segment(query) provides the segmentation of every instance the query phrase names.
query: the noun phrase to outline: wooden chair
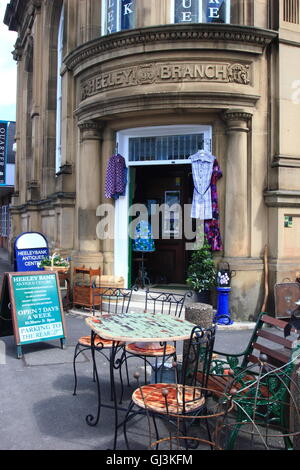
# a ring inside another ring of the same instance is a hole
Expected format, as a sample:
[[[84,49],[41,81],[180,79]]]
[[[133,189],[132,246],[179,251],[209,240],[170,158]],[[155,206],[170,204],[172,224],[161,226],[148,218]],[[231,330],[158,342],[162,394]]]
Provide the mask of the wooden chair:
[[[131,300],[133,289],[129,289],[109,287],[98,289],[95,284],[93,284],[92,307],[93,317],[96,315],[96,307],[99,307],[99,312],[97,309],[97,313],[101,319],[101,315],[110,314],[124,313],[128,312],[129,307]],[[92,333],[89,335],[83,336],[79,339],[75,348],[73,360],[74,380],[74,389],[73,394],[76,395],[77,385],[76,360],[81,353],[88,350],[91,350],[92,346],[92,339],[94,340],[95,350],[99,352],[108,360],[111,366],[110,355],[110,351],[112,347],[112,341],[101,338],[97,335],[93,338]],[[122,352],[125,344],[120,342],[117,346]],[[123,394],[123,384],[121,372],[121,367],[120,369],[120,375],[122,390],[122,396]],[[125,363],[127,375],[127,380],[129,385],[128,371],[127,368],[127,363]],[[111,388],[111,398],[112,400],[114,391]],[[95,369],[92,374],[95,381]]]
[[[187,435],[187,427],[186,416],[196,416],[205,415],[207,408],[207,398],[208,394],[207,383],[207,379],[211,361],[211,357],[215,335],[215,327],[205,330],[197,326],[192,330],[182,365],[180,370],[176,363],[176,374],[174,378],[174,383],[153,383],[140,386],[133,392],[131,401],[124,422],[124,435],[127,448],[129,449],[129,443],[127,435],[127,423],[132,420],[134,416],[144,411],[148,418],[153,419],[156,436],[156,443],[159,444],[160,439],[155,419],[158,417],[168,420],[171,424],[175,424],[177,430],[183,438]],[[197,377],[196,373],[201,365],[202,372],[202,384],[196,383]],[[208,443],[212,441],[209,429],[207,425]],[[178,429],[178,419],[182,421],[182,426]]]
[[[147,382],[146,371],[147,363],[155,373],[155,381],[157,381],[158,371],[163,369],[163,362],[159,367],[158,360],[164,358],[164,362],[169,358],[173,356],[176,360],[176,342],[172,345],[168,344],[157,344],[149,348],[149,344],[144,346],[139,343],[130,343],[125,345],[125,350],[128,358],[132,356],[137,357],[141,357],[144,361],[145,379],[145,383]],[[180,294],[160,292],[153,292],[148,289],[146,290],[145,307],[145,312],[169,315],[173,315],[180,318],[187,297],[191,297],[192,293],[187,291],[185,294]],[[150,362],[151,358],[156,360],[154,365]]]
[[[296,365],[295,357],[300,354],[296,339],[285,337],[285,329],[288,323],[261,312],[258,318],[257,322],[246,350],[239,354],[232,354],[215,351],[208,379],[208,387],[218,392],[235,390],[235,401],[237,405],[237,423],[229,439],[229,448],[233,448],[238,431],[243,424],[255,421],[254,417],[259,418],[259,424],[266,426],[275,425],[285,432],[287,428],[286,416],[289,390],[292,374]],[[286,447],[291,448],[291,439],[284,437]],[[197,372],[198,380],[202,381],[202,372]],[[262,372],[269,371],[264,378]]]

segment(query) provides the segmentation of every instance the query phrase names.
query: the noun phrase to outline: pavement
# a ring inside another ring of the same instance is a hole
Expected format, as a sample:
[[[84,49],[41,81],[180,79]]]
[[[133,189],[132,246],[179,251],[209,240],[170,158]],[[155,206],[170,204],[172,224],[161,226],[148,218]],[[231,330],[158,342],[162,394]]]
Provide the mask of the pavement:
[[[65,349],[61,349],[59,341],[53,341],[30,344],[23,347],[23,358],[17,359],[14,336],[0,337],[0,450],[105,450],[112,449],[114,428],[113,409],[102,408],[99,424],[93,428],[86,423],[86,415],[96,413],[96,386],[92,379],[92,363],[89,351],[82,353],[77,359],[78,386],[77,395],[73,395],[74,380],[72,360],[77,340],[81,335],[88,335],[90,331],[85,323],[85,316],[65,312],[66,328],[67,333]],[[235,329],[231,327],[218,327],[215,349],[224,351],[237,352],[243,351],[249,340],[252,330],[249,324],[247,328]],[[149,432],[145,422],[146,417],[140,417],[130,426],[129,435],[132,450],[145,450],[149,444]],[[98,354],[97,362],[101,384],[102,400],[110,404],[109,393],[109,372],[107,361]],[[139,359],[130,362],[129,371],[131,387],[125,386],[124,408],[127,408],[132,392],[136,385],[133,376],[137,370],[143,372],[143,365]],[[0,273],[12,270],[10,264],[0,253]],[[122,450],[126,449],[122,430],[120,430],[117,449]]]
[[[77,361],[78,383],[77,395],[73,396],[74,379],[72,363],[75,345],[79,336],[90,334],[83,317],[78,317],[65,313],[67,337],[65,349],[61,349],[59,341],[51,341],[23,346],[23,358],[17,360],[14,336],[1,338],[2,360],[0,364],[0,425],[1,431],[0,450],[106,450],[112,448],[114,426],[112,410],[103,409],[98,427],[90,427],[85,421],[87,414],[96,414],[96,386],[92,379],[92,364],[89,352],[80,354]],[[218,331],[216,347],[232,351],[232,345],[238,350],[238,342],[242,346],[248,342],[250,331],[244,330],[236,335]],[[130,437],[133,449],[140,450],[147,448],[149,437],[144,424],[140,423],[135,428],[131,427]],[[109,403],[109,379],[107,363],[99,354],[97,365],[100,371],[103,399]],[[136,370],[143,372],[142,363],[131,361],[129,374],[133,387],[135,382],[133,375]],[[126,449],[121,431],[117,449]],[[134,389],[125,387],[125,403]]]

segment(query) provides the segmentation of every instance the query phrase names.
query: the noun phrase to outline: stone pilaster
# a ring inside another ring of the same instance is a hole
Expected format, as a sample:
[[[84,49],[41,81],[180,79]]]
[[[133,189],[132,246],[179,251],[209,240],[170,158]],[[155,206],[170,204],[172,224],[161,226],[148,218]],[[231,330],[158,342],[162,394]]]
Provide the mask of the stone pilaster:
[[[89,121],[79,125],[80,133],[80,153],[78,162],[77,175],[78,222],[78,251],[73,258],[75,265],[84,265],[87,267],[102,267],[103,261],[103,257],[100,251],[100,243],[96,233],[96,228],[98,220],[96,216],[96,211],[98,206],[101,202],[101,143],[102,139],[99,124],[95,121]]]
[[[226,258],[240,257],[245,258],[249,255],[249,222],[248,199],[248,139],[249,125],[252,115],[242,110],[229,110],[224,113],[224,117],[227,127],[227,154],[226,177],[226,210],[224,254]]]

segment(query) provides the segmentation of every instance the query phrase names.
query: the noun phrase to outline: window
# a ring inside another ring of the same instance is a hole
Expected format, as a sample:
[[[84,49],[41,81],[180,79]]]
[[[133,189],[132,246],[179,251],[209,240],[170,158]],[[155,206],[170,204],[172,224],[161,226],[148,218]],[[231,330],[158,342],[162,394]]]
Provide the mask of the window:
[[[291,23],[298,24],[300,23],[300,4],[299,0],[284,0],[283,5],[283,21]]]
[[[173,0],[173,13],[174,23],[209,23],[213,22],[218,23],[230,23],[230,0]]]
[[[0,212],[1,228],[0,235],[3,237],[7,237],[9,236],[10,226],[10,221],[9,206],[7,205],[3,205],[5,206],[0,206]]]
[[[136,0],[102,0],[102,34],[105,35],[114,33],[118,31],[132,29],[135,27],[136,19]]]
[[[57,78],[56,111],[56,164],[56,173],[60,171],[61,163],[61,133],[62,107],[62,84],[61,69],[63,57],[63,42],[64,20],[64,12],[62,7],[60,19],[58,32],[57,53]]]
[[[171,161],[186,160],[191,155],[204,148],[204,133],[199,134],[174,135],[164,136],[156,136],[129,138],[129,162],[155,161],[161,161],[159,160]]]
[[[159,126],[128,129],[125,131],[119,131],[117,139],[118,150],[124,157],[128,166],[155,165],[181,164],[185,164],[189,163],[188,157],[195,153],[200,149],[211,151],[212,147],[212,130],[211,126],[203,125],[176,125],[174,126]]]

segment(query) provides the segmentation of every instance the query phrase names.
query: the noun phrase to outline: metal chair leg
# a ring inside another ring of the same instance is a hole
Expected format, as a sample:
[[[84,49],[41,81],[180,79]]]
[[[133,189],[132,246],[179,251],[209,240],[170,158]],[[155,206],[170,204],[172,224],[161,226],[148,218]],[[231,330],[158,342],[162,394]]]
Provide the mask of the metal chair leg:
[[[124,438],[127,450],[130,450],[129,444],[127,436],[127,422],[130,414],[134,406],[134,402],[132,400],[130,403],[127,411],[125,417],[123,424],[123,428]]]

